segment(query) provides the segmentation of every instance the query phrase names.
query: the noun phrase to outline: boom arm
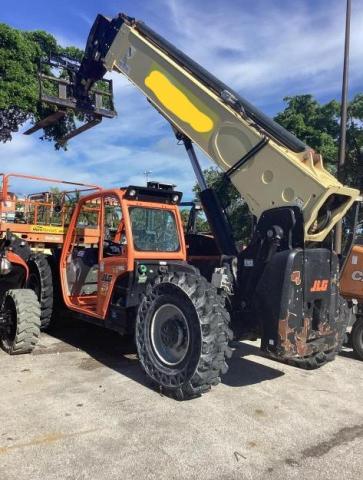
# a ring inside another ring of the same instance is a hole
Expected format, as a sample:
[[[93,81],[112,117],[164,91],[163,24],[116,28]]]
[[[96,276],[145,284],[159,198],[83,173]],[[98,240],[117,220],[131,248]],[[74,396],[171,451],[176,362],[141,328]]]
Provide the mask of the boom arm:
[[[144,24],[122,14],[110,20],[99,14],[88,37],[85,55],[77,75],[75,92],[79,92],[80,98],[85,98],[92,85],[108,71],[114,70],[126,76],[146,96],[149,101],[171,124],[174,128],[195,143],[225,172],[247,203],[252,212],[258,219],[265,210],[292,205],[299,206],[304,214],[305,241],[322,241],[332,229],[336,222],[343,217],[358,195],[358,191],[344,186],[324,168],[321,156],[264,114]]]

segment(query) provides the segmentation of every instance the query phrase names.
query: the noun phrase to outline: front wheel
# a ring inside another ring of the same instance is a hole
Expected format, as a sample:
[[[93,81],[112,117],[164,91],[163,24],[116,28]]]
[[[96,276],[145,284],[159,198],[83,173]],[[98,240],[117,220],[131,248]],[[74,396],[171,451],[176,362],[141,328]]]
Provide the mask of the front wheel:
[[[159,276],[148,286],[139,308],[136,321],[136,342],[139,358],[146,373],[161,390],[172,395],[181,400],[199,396],[220,382],[220,375],[229,370],[225,360],[232,354],[228,344],[233,335],[229,327],[229,316],[224,307],[224,301],[217,293],[215,288],[198,274],[171,273]]]
[[[38,341],[40,333],[40,306],[35,293],[29,289],[17,289],[7,291],[4,298],[1,310],[2,323],[1,327],[0,344],[1,348],[10,355],[29,353],[33,350]]]

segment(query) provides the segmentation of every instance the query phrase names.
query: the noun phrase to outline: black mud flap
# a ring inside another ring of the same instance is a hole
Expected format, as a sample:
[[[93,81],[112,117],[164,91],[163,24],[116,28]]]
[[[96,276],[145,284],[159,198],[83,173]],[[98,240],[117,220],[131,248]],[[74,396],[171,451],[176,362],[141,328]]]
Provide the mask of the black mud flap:
[[[281,360],[304,358],[322,352],[328,353],[335,350],[342,340],[346,328],[344,315],[340,319],[339,310],[339,266],[337,256],[327,249],[317,248],[304,250],[298,249],[276,253],[266,267],[257,286],[254,301],[262,328],[261,349]]]

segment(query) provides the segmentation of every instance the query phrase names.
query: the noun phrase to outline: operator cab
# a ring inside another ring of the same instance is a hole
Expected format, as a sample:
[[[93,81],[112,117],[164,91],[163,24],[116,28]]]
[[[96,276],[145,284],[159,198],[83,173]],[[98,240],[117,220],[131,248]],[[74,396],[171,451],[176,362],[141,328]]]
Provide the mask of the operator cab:
[[[68,306],[79,308],[82,312],[99,317],[105,318],[114,284],[121,278],[128,276],[134,272],[136,263],[142,260],[185,260],[185,247],[178,205],[183,194],[175,191],[172,186],[151,182],[145,187],[130,186],[126,188],[98,192],[81,199],[73,215],[64,245],[61,260],[61,277]]]

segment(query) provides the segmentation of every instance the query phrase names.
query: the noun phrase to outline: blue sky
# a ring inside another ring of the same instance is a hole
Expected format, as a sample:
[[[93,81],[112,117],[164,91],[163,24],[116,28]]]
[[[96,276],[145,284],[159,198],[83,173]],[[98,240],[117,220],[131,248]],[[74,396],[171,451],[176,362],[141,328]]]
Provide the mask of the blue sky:
[[[0,21],[25,30],[43,29],[52,33],[62,45],[84,46],[89,29],[97,13],[113,16],[121,11],[142,20],[271,116],[283,108],[283,96],[312,92],[321,102],[340,97],[345,7],[345,0],[129,0],[125,1],[103,0],[52,1],[38,0],[16,0],[16,9],[11,2],[1,2]],[[144,183],[144,170],[152,170],[152,179],[176,183],[188,198],[195,180],[182,147],[177,146],[169,127],[138,92],[119,75],[113,74],[115,85],[115,101],[118,113],[117,119],[105,121],[99,126],[71,141],[67,152],[56,152],[51,144],[39,140],[37,135],[26,137],[20,133],[15,135],[13,141],[0,147],[2,171],[13,171],[100,184],[104,186]],[[362,55],[363,49],[363,0],[353,0],[350,88],[350,96],[363,91]],[[212,165],[207,158],[201,156],[203,166]]]

